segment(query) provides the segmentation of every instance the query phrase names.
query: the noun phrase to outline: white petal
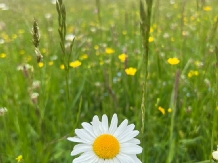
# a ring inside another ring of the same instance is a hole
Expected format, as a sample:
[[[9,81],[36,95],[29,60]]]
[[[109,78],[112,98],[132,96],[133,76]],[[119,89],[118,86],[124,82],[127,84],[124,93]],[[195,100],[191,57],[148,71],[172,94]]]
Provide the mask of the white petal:
[[[100,158],[99,157],[98,163],[104,163],[104,159]]]
[[[218,160],[218,151],[213,151],[212,154],[212,156],[214,160]]]
[[[109,159],[104,159],[104,163],[111,163],[111,160]]]
[[[93,150],[92,149],[92,146],[91,145],[83,144],[78,144],[76,145],[75,145],[72,152],[71,151],[71,156],[72,156],[82,153],[89,151]]]
[[[93,156],[94,158],[92,162],[89,163],[98,163],[99,162],[99,158],[95,155]],[[86,161],[85,163],[87,163]]]
[[[96,136],[93,131],[93,126],[86,122],[83,122],[82,125],[84,129],[88,132],[89,132],[89,133],[93,138],[96,137]]]
[[[124,143],[129,143],[136,144],[140,144],[140,140],[135,138],[132,139],[127,141]]]
[[[76,157],[73,161],[73,163],[82,163],[85,162],[83,163],[88,162],[92,163],[97,162],[96,160],[97,160],[96,156],[91,150],[90,152],[86,152],[81,155],[77,158]]]
[[[138,159],[136,155],[130,155],[131,158],[132,156],[132,158],[135,162],[136,163],[142,163],[141,160]]]
[[[122,163],[115,157],[114,156],[113,161],[115,163]]]
[[[67,139],[70,141],[75,142],[84,143],[86,142],[78,137],[68,137]]]
[[[129,124],[131,125],[128,125],[123,133],[116,138],[121,139],[123,138],[121,137],[126,137],[126,135],[130,135],[129,134],[135,131],[133,131],[135,126],[134,124]],[[136,129],[136,131],[137,131],[137,130]]]
[[[86,130],[82,129],[75,129],[75,132],[78,137],[83,140],[87,143],[92,144],[94,140],[93,138]]]
[[[131,131],[133,131],[135,127],[135,125],[133,124],[131,124],[127,126],[127,129]]]
[[[135,163],[132,157],[129,156],[125,154],[119,153],[116,157],[118,158],[121,163]]]
[[[122,153],[129,154],[140,154],[142,151],[142,147],[140,147],[140,146],[129,143],[123,143],[125,144],[121,144],[120,150]]]
[[[102,117],[102,125],[103,133],[108,133],[108,117],[104,114]]]
[[[93,130],[96,136],[99,136],[101,133],[101,122],[99,120],[98,116],[94,116],[93,119],[93,121],[91,122],[93,126]]]
[[[117,114],[114,114],[112,118],[111,123],[109,129],[109,133],[113,135],[116,130],[117,130],[117,126],[118,122]]]
[[[139,131],[135,130],[135,131],[128,132],[124,134],[119,136],[117,139],[119,139],[120,143],[126,142],[126,141],[130,140],[139,134]]]
[[[118,136],[121,135],[125,130],[127,126],[128,122],[128,121],[126,118],[120,125],[117,129],[113,135],[116,137],[120,137]]]

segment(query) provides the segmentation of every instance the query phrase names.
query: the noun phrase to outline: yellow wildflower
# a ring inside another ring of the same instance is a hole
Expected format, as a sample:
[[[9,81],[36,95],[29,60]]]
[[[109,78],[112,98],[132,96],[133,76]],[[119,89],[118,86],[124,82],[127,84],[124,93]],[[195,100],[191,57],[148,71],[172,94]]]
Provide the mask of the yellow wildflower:
[[[16,39],[17,37],[16,33],[15,35],[14,33],[12,36],[12,39]]]
[[[152,27],[150,27],[150,32],[151,34],[154,30],[154,28]]]
[[[18,32],[19,34],[23,34],[25,31],[23,29],[19,29]]]
[[[106,54],[113,54],[115,51],[111,48],[106,48],[105,51]]]
[[[194,21],[195,19],[194,15],[193,17],[192,15],[190,18],[191,21]]]
[[[20,52],[20,56],[21,55],[25,54],[25,51],[24,50],[20,50],[19,54]]]
[[[187,17],[184,17],[183,20],[185,22],[189,21],[188,20]]]
[[[25,62],[28,62],[32,60],[32,57],[31,56],[27,56],[24,58]]]
[[[199,72],[198,71],[194,71],[194,75],[197,76],[199,75]]]
[[[199,74],[199,72],[198,71],[190,70],[188,73],[188,77],[191,78],[193,76],[198,76]]]
[[[207,11],[211,11],[209,10],[213,9],[209,6],[205,6],[204,5],[203,10]]]
[[[44,66],[43,62],[39,62],[38,65],[40,68]]]
[[[188,36],[189,34],[189,32],[187,31],[182,31],[182,35],[184,36]]]
[[[50,66],[52,66],[53,65],[53,61],[49,61],[48,64]]]
[[[127,33],[126,29],[125,31],[124,29],[122,32],[123,35],[126,35]]]
[[[180,61],[178,58],[174,57],[175,58],[169,58],[167,61],[169,64],[174,65],[178,64]]]
[[[42,48],[41,52],[44,54],[48,51],[44,48]]]
[[[213,18],[214,22],[216,22],[218,18],[218,16],[216,16]]]
[[[16,159],[18,163],[22,161],[23,160],[23,156],[21,155],[19,155]]]
[[[6,58],[6,54],[5,53],[1,53],[0,56],[0,58]]]
[[[197,66],[199,66],[200,63],[201,62],[197,60],[193,63]]]
[[[149,42],[153,42],[154,40],[154,39],[151,35],[148,40]]]
[[[157,28],[157,24],[155,23],[152,25],[153,29],[156,29]]]
[[[98,63],[101,65],[105,64],[104,63],[104,61],[102,60]]]
[[[165,113],[165,109],[160,106],[159,105],[158,109],[164,116]]]
[[[74,68],[78,67],[82,64],[81,63],[79,60],[75,60],[77,61],[72,62],[71,61],[69,65]]]
[[[1,36],[6,42],[10,41],[9,37],[6,33],[2,33]]]
[[[65,67],[64,64],[61,64],[60,66],[60,70],[61,68],[62,70],[66,68]]]
[[[96,44],[94,47],[95,50],[98,50],[99,48],[98,44],[97,46]]]
[[[74,29],[74,28],[75,27],[72,26],[68,27],[67,31],[70,33],[73,33]]]
[[[190,78],[192,77],[192,73],[190,71],[188,74],[189,79]]]
[[[89,58],[88,57],[88,55],[87,54],[83,54],[80,58],[82,60]]]
[[[171,108],[168,108],[168,111],[169,113],[173,111],[172,110]]]
[[[130,67],[128,68],[126,68],[125,71],[127,75],[129,75],[134,76],[137,70],[136,68]]]
[[[123,53],[124,54],[121,54],[117,57],[119,58],[121,62],[125,62],[126,58],[127,60],[127,55]]]

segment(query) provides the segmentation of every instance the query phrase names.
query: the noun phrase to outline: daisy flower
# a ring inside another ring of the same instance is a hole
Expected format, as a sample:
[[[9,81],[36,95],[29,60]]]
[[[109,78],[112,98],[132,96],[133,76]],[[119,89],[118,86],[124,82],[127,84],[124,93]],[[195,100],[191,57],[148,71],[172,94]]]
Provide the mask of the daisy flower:
[[[71,153],[71,157],[76,155],[81,154],[81,155],[73,160],[73,163],[86,163],[87,161],[90,163],[141,163],[141,161],[137,158],[136,154],[140,154],[142,151],[142,147],[139,146],[140,142],[139,140],[135,138],[140,132],[134,129],[135,125],[133,124],[128,125],[128,120],[124,120],[118,127],[118,119],[115,113],[112,118],[110,126],[108,124],[108,117],[105,115],[102,116],[102,123],[99,119],[98,116],[94,116],[91,124],[84,122],[82,124],[83,129],[76,129],[75,132],[76,136],[67,138],[70,141],[80,143],[75,145]]]

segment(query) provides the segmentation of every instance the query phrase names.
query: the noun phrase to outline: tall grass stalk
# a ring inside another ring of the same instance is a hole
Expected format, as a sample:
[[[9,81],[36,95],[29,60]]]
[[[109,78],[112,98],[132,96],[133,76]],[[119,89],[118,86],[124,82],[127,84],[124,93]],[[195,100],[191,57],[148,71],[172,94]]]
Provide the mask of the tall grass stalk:
[[[214,138],[217,133],[216,131],[217,127],[217,116],[218,112],[217,114],[218,100],[218,92],[217,94],[218,90],[218,48],[216,45],[215,50],[216,57],[215,72],[215,83],[214,92],[215,106],[213,116],[214,114],[213,118],[212,127],[212,131],[211,136],[212,134],[211,141],[211,152],[213,151],[214,143]],[[211,160],[210,160],[211,162],[213,161]]]
[[[32,32],[32,42],[35,48],[36,59],[37,63],[42,62],[43,58],[43,57],[39,49],[40,39],[40,34],[38,25],[36,19],[34,18],[32,29],[31,34]],[[44,113],[44,109],[43,112],[38,105],[38,102],[34,102],[33,102],[35,106],[35,112],[39,119],[40,119],[38,125],[39,123],[39,126],[41,126],[43,118]],[[26,67],[24,66],[23,65],[24,70],[28,75],[26,76],[29,81],[29,87],[31,87],[31,84],[32,86],[34,80],[33,75],[34,73],[33,72],[28,74],[28,71]],[[38,96],[36,95],[34,98],[33,94],[34,94],[33,90],[29,89],[32,91],[30,91],[30,95],[31,99],[32,99],[36,98],[34,99],[37,101]],[[42,127],[40,127],[38,127],[40,128]]]
[[[171,110],[172,108],[172,112],[170,128],[169,146],[169,151],[167,161],[167,163],[172,163],[174,155],[175,147],[175,136],[174,134],[175,130],[174,132],[176,112],[177,111],[176,106],[177,102],[178,90],[180,75],[180,70],[177,70],[175,77],[175,80],[173,90],[171,95],[170,106]]]
[[[211,153],[214,149],[214,144],[215,140],[217,137],[217,122],[218,114],[217,110],[218,102],[218,93],[217,95],[218,87],[218,48],[216,44],[215,49],[215,56],[216,60],[215,67],[213,74],[215,83],[214,84],[214,88],[212,88],[213,90],[211,99],[214,99],[212,100],[213,112],[213,117],[211,129]],[[214,20],[215,22],[212,27],[210,31],[209,30],[207,37],[206,35],[205,44],[208,43],[209,43],[213,44],[215,39],[215,44],[216,42],[215,38],[216,39],[217,39],[215,33],[217,32],[218,22],[218,18],[217,18]],[[213,55],[207,56],[206,55],[208,53],[204,52],[205,53],[205,58],[209,58],[209,61],[206,67],[206,70],[204,74],[204,79],[206,75],[206,72],[208,72],[208,70],[211,64],[211,62]],[[210,161],[211,162],[213,162],[211,158]]]
[[[73,44],[74,42],[74,38],[72,41],[70,45],[70,50],[68,54],[66,51],[65,45],[66,29],[66,14],[65,5],[64,5],[62,0],[57,0],[56,3],[56,7],[58,14],[58,20],[59,26],[58,30],[60,38],[60,46],[62,51],[62,55],[61,58],[64,65],[65,73],[66,90],[67,100],[67,105],[68,105],[70,97],[69,82],[69,64],[71,56]]]
[[[43,57],[39,50],[40,36],[38,24],[37,23],[35,18],[34,20],[32,30],[32,38],[33,36],[32,42],[34,45],[35,49],[36,59],[38,63],[42,61],[43,59]]]
[[[141,108],[142,112],[142,125],[141,132],[143,136],[142,137],[142,146],[145,147],[145,125],[144,125],[146,121],[148,121],[149,114],[150,114],[147,106],[147,102],[148,92],[147,88],[148,70],[148,66],[149,48],[149,36],[151,23],[152,9],[153,0],[145,0],[145,2],[141,1],[143,0],[140,0],[140,25],[142,38],[143,56],[143,74],[144,78],[143,91],[143,95]],[[147,155],[149,155],[144,152],[149,150],[144,150],[142,154],[142,160],[145,160],[146,157],[146,161],[144,162],[148,162],[148,158]],[[146,2],[146,9],[144,8],[145,4]],[[145,114],[145,109],[147,109],[147,111]],[[146,117],[146,113],[147,115],[147,120]]]
[[[98,18],[99,23],[101,26],[101,19],[100,6],[100,0],[96,0],[96,5]]]
[[[141,133],[143,135],[141,141],[143,147],[145,147],[144,143],[144,139],[145,135],[144,137],[145,123],[145,87],[143,82],[142,98],[141,109],[142,118]],[[141,158],[143,161],[144,159],[143,155],[144,157],[144,151]]]

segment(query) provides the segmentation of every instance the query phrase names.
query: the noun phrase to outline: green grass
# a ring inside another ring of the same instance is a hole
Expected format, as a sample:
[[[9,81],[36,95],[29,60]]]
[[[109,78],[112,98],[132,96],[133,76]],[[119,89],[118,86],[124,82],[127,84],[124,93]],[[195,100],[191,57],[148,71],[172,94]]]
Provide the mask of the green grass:
[[[90,122],[94,115],[106,114],[111,118],[114,113],[118,113],[119,122],[127,118],[129,122],[135,124],[137,130],[141,131],[142,123],[142,113],[141,108],[143,99],[145,107],[144,133],[138,136],[142,143],[143,151],[143,156],[139,156],[143,163],[183,163],[212,162],[211,154],[218,144],[218,128],[217,123],[218,105],[217,84],[218,77],[216,52],[217,42],[217,0],[199,1],[189,1],[175,0],[175,4],[170,4],[169,1],[153,0],[150,35],[155,41],[148,43],[149,49],[145,100],[143,93],[145,69],[144,50],[142,45],[143,39],[140,29],[140,1],[129,0],[121,1],[110,1],[102,0],[96,1],[80,0],[63,1],[66,7],[66,33],[75,35],[70,62],[78,60],[82,63],[78,68],[69,67],[69,72],[59,68],[63,63],[63,52],[60,46],[60,38],[58,32],[58,14],[56,10],[56,6],[49,1],[40,0],[36,1],[13,0],[2,2],[9,6],[8,10],[4,11],[0,9],[0,42],[4,41],[0,46],[0,108],[4,106],[8,110],[4,115],[0,115],[0,163],[18,162],[14,159],[19,155],[23,155],[23,162],[27,163],[31,162],[40,163],[72,162],[73,158],[69,155],[74,145],[65,138],[69,136],[74,136],[74,128],[81,128],[81,122]],[[41,35],[39,49],[43,56],[43,67],[39,67],[35,55],[31,32],[34,17],[38,24]],[[17,67],[25,64],[33,66],[34,71],[26,70],[17,71]],[[138,70],[134,76],[127,75],[124,70],[129,67],[133,67]],[[175,56],[181,61],[176,65],[170,65],[166,60]],[[128,54],[128,59],[123,63],[119,60],[118,56],[123,53]],[[104,53],[107,46],[116,51],[112,54]],[[40,94],[36,99],[30,99],[33,92]],[[33,81],[40,81],[40,86],[32,87]],[[205,11],[203,6],[211,6],[211,11]],[[158,110],[159,106],[165,109],[165,114]],[[175,86],[175,80],[178,80],[178,92]],[[68,72],[69,77],[66,88],[66,76]],[[100,8],[100,15],[96,11],[96,7]],[[85,59],[81,59],[84,54],[89,57]],[[50,14],[51,18],[46,18],[45,14]],[[66,48],[66,53],[69,54],[70,49]],[[170,107],[173,112],[167,112]],[[178,70],[181,74],[176,77]]]

